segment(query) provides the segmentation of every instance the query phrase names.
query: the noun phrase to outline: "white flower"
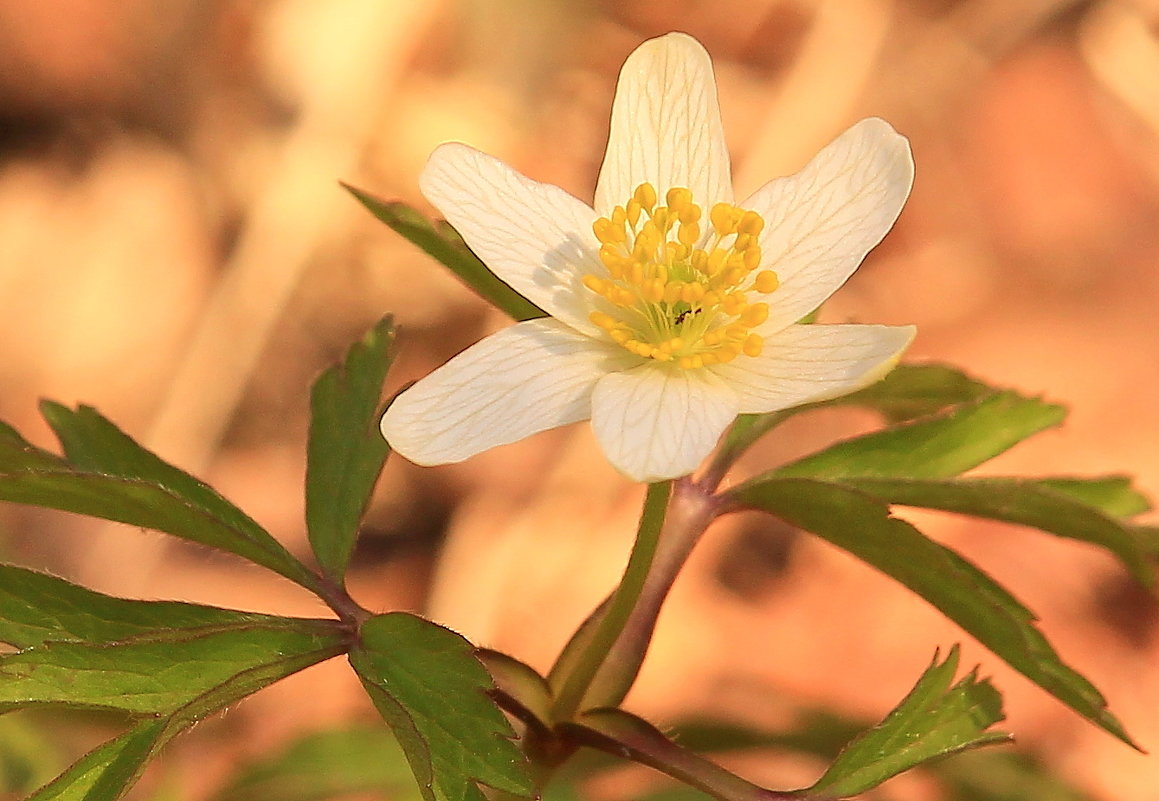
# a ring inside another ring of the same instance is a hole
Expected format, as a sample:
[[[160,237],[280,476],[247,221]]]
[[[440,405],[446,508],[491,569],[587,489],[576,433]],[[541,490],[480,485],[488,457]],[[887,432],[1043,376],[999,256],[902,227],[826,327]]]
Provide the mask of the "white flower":
[[[382,419],[382,431],[394,450],[420,465],[451,463],[547,429],[590,418],[597,441],[613,465],[633,480],[652,482],[688,474],[708,455],[738,413],[766,413],[845,394],[875,382],[891,369],[916,332],[913,327],[795,324],[841,286],[893,224],[911,190],[913,167],[907,141],[879,118],[862,120],[837,138],[796,175],[772,181],[735,206],[711,63],[703,47],[688,35],[673,33],[641,44],[621,70],[612,112],[610,137],[591,207],[560,189],[529,179],[498,160],[460,143],[436,148],[420,178],[421,189],[497,276],[552,316],[513,325],[472,346],[398,396]]]

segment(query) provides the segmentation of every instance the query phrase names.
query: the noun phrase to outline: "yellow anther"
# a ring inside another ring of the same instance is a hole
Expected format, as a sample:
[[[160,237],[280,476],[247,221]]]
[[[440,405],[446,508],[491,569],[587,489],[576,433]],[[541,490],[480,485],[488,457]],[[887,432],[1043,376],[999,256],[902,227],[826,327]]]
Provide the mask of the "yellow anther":
[[[662,301],[665,293],[665,285],[663,281],[654,278],[648,282],[644,289],[643,293],[646,300],[651,303],[658,303]]]
[[[704,366],[715,364],[720,361],[716,353],[712,351],[708,351],[700,354],[700,357]]]
[[[720,307],[727,315],[738,315],[743,311],[747,304],[742,293],[733,292],[724,296],[720,303]]]
[[[735,238],[732,248],[738,253],[742,253],[750,247],[750,245],[755,244],[756,240],[748,234],[741,233]]]
[[[756,357],[760,355],[763,349],[763,338],[756,334],[750,334],[745,340],[742,349],[743,353],[750,357]]]
[[[644,267],[642,262],[634,260],[627,270],[626,277],[632,284],[638,286],[642,284],[644,279]]]
[[[691,247],[700,239],[700,226],[695,222],[688,223],[681,223],[678,233],[679,241]]]
[[[675,219],[675,215],[670,214],[668,207],[661,206],[654,209],[652,213],[651,221],[660,232],[667,233]]]
[[[718,330],[712,330],[707,332],[702,336],[701,341],[706,345],[712,347],[722,343],[724,339],[722,333]]]
[[[601,248],[600,257],[601,261],[607,269],[612,278],[618,279],[623,277],[626,260],[623,256],[613,252],[606,252]],[[608,249],[611,246],[603,246]]]
[[[676,281],[670,281],[665,288],[663,301],[669,304],[673,304],[681,299],[684,283],[678,280]]]
[[[610,329],[609,334],[613,340],[620,344],[625,346],[630,337],[629,332],[623,328]]]
[[[690,203],[682,209],[679,214],[679,219],[681,223],[686,224],[697,222],[700,220],[702,213],[700,206],[694,203]]]
[[[740,322],[751,328],[758,326],[768,319],[769,311],[768,303],[754,303],[746,308],[740,316]]]
[[[700,355],[694,355],[681,357],[677,360],[678,366],[684,369],[695,369],[703,366],[703,361]]]
[[[736,207],[726,203],[716,203],[710,211],[710,220],[713,227],[720,236],[726,236],[735,232],[738,219],[737,211]]]
[[[776,273],[771,270],[763,270],[757,274],[756,278],[753,285],[757,292],[768,294],[774,292],[779,286],[779,279]]]
[[[763,219],[757,212],[749,210],[744,212],[737,225],[737,230],[741,233],[750,235],[755,237],[759,235],[763,229],[765,223]]]
[[[707,274],[711,276],[717,275],[725,265],[728,259],[729,252],[723,249],[717,248],[707,257]]]
[[[617,325],[619,321],[604,312],[594,311],[589,314],[589,320],[599,327],[609,331]]]
[[[631,306],[635,301],[635,295],[630,290],[623,288],[618,288],[614,295],[609,295],[609,300],[618,305],[624,307]]]
[[[705,292],[704,286],[698,282],[686,284],[683,288],[681,294],[681,300],[690,304],[699,302],[704,297]]]
[[[582,281],[583,285],[595,293],[602,295],[604,294],[605,280],[591,274],[583,275]]]
[[[739,354],[738,350],[730,346],[723,346],[713,351],[714,355],[718,358],[721,363],[726,363],[732,361]]]
[[[639,219],[642,209],[640,202],[634,197],[628,201],[626,209],[626,215],[627,221],[631,227],[635,227]]]
[[[645,210],[650,211],[655,205],[657,198],[656,189],[649,183],[643,183],[636,188],[633,197]]]
[[[743,263],[747,271],[751,271],[755,269],[760,265],[761,255],[760,247],[754,243],[744,251]]]
[[[673,187],[668,190],[666,194],[666,201],[669,208],[679,213],[679,210],[690,204],[692,199],[692,194],[689,189],[682,187]]]
[[[708,254],[699,249],[694,249],[690,257],[691,266],[698,272],[705,273],[708,261]]]
[[[748,270],[743,266],[730,266],[722,275],[722,279],[725,284],[731,286],[738,286],[748,274]]]
[[[622,224],[617,227],[613,221],[606,218],[599,218],[593,224],[593,231],[598,240],[602,243],[611,244],[616,244],[626,242],[627,236]]]
[[[611,222],[616,226],[622,228],[627,221],[627,217],[626,210],[621,206],[616,206],[613,210],[611,217]]]

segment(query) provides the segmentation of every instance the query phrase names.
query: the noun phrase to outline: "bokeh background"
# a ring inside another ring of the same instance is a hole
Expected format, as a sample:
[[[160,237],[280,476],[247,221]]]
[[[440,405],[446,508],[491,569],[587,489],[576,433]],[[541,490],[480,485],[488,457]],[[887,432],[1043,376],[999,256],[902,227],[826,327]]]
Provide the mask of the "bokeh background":
[[[589,199],[604,143],[617,66],[642,39],[678,28],[699,37],[714,57],[739,196],[796,168],[857,118],[882,115],[911,139],[918,169],[915,191],[895,230],[825,309],[825,319],[919,325],[910,359],[954,362],[986,380],[1070,404],[1069,422],[995,461],[989,473],[1137,473],[1142,488],[1159,494],[1159,3],[1154,0],[714,0],[0,0],[0,415],[43,445],[52,442],[35,405],[40,397],[92,404],[167,458],[214,483],[298,553],[306,553],[300,494],[310,378],[387,310],[403,329],[391,388],[417,377],[504,321],[339,189],[338,179],[426,208],[415,181],[428,151],[445,139],[463,140]],[[657,721],[706,707],[775,725],[788,698],[874,717],[892,707],[939,647],[964,640],[964,661],[996,677],[1021,744],[1100,799],[1159,799],[1159,758],[1135,754],[1034,688],[905,591],[829,547],[756,517],[732,519],[709,532],[675,589],[631,705]],[[616,580],[629,546],[641,493],[605,465],[583,424],[490,452],[461,465],[423,470],[392,458],[373,507],[351,585],[369,607],[423,610],[474,639],[546,669],[569,632]],[[1159,749],[1159,607],[1101,552],[1025,531],[930,515],[913,517],[929,531],[981,564],[1032,607],[1065,658],[1093,679],[1140,743]],[[321,614],[318,604],[284,581],[153,534],[5,505],[0,511],[0,556],[124,596],[182,599],[292,614]],[[202,798],[234,765],[310,729],[371,715],[344,665],[312,668],[204,724],[169,750],[162,780],[176,799]],[[864,428],[871,421],[850,412],[799,419],[745,462],[750,470]],[[750,766],[750,775],[782,786],[812,781],[817,765]]]

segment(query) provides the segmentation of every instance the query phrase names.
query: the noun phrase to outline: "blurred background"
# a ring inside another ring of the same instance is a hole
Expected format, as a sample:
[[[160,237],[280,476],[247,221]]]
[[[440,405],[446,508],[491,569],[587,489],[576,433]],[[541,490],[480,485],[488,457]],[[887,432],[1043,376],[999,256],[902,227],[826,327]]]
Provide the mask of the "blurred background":
[[[1159,1],[1150,0],[178,0],[0,0],[0,416],[44,446],[52,441],[36,410],[39,397],[93,405],[163,456],[213,483],[300,555],[306,553],[301,495],[309,381],[384,312],[394,312],[403,332],[391,389],[425,373],[505,320],[354,203],[338,180],[428,209],[415,182],[429,150],[446,139],[463,140],[589,200],[603,149],[616,71],[641,40],[678,28],[699,37],[714,57],[739,197],[798,167],[857,118],[882,115],[913,142],[917,186],[895,230],[823,312],[826,320],[919,325],[909,359],[953,362],[985,380],[1069,404],[1069,422],[995,461],[988,473],[1136,473],[1143,490],[1159,494]],[[727,520],[709,532],[675,589],[631,707],[657,721],[705,708],[775,726],[787,698],[877,717],[897,702],[939,647],[964,640],[964,665],[980,662],[1007,695],[1008,726],[1025,746],[1097,798],[1159,799],[1159,763],[1114,741],[1017,676],[915,597],[828,546],[756,517]],[[422,610],[473,639],[546,669],[569,633],[619,577],[630,544],[641,493],[606,466],[582,424],[487,453],[460,465],[424,470],[392,458],[377,496],[351,580],[353,595],[369,608]],[[1139,743],[1159,749],[1159,606],[1101,552],[1024,530],[914,514],[924,529],[976,561],[1034,609],[1064,658],[1093,679]],[[153,534],[8,505],[0,509],[0,556],[114,593],[311,616],[324,610],[289,583]],[[167,751],[163,781],[175,799],[204,798],[237,761],[276,747],[303,731],[372,715],[344,664],[325,665],[291,678],[202,726]],[[846,411],[799,419],[741,465],[750,471],[864,428],[871,420]],[[750,765],[751,777],[784,787],[812,781],[816,764]],[[59,747],[69,754],[75,735],[62,731]]]

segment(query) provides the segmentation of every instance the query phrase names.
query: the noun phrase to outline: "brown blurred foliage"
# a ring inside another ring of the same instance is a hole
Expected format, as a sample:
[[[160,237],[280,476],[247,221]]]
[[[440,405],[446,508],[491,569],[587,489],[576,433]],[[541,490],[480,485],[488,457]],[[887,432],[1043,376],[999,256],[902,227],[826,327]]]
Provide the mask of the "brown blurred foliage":
[[[1097,474],[1132,469],[1145,489],[1159,492],[1159,334],[1159,4],[1154,0],[374,0],[0,0],[0,417],[47,444],[36,399],[91,403],[169,459],[212,481],[300,554],[305,551],[300,494],[309,379],[386,310],[395,312],[404,332],[391,388],[421,375],[504,320],[362,210],[336,186],[339,179],[421,205],[415,179],[427,153],[444,139],[465,140],[584,198],[591,196],[619,62],[642,39],[677,28],[698,36],[714,56],[739,195],[794,169],[849,123],[873,113],[911,137],[918,169],[916,190],[895,231],[825,310],[828,319],[919,325],[911,358],[955,362],[985,379],[1070,404],[1069,423],[997,461],[993,471]],[[424,610],[476,640],[546,668],[571,629],[616,580],[628,550],[640,494],[602,462],[585,426],[574,426],[432,471],[392,460],[373,507],[352,587],[366,606]],[[896,701],[939,646],[966,638],[918,600],[838,552],[753,517],[710,531],[674,591],[632,705],[658,720],[697,707],[776,720],[769,692],[878,716]],[[1116,565],[1091,549],[1022,531],[929,516],[919,522],[1011,586],[1036,612],[1063,655],[1093,678],[1140,743],[1159,745],[1159,644],[1155,598],[1133,588]],[[8,506],[0,510],[0,555],[63,574],[106,592],[318,615],[318,605],[282,581],[151,535]],[[289,680],[194,732],[167,760],[187,799],[204,793],[235,757],[253,755],[302,730],[369,713],[341,665],[328,665]],[[1009,727],[1066,775],[1103,798],[1159,799],[1159,763],[1117,744],[967,642],[964,661],[980,661],[1008,694]],[[835,414],[797,423],[749,459],[752,468],[865,426],[864,418]],[[803,771],[753,776],[782,784],[811,778]]]

